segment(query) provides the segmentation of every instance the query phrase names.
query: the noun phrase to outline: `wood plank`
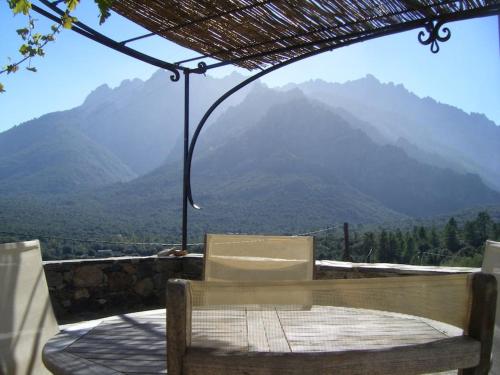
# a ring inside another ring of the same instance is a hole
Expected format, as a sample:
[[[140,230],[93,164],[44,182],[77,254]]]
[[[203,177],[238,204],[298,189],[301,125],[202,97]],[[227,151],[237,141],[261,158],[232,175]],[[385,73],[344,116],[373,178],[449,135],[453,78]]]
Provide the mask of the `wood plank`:
[[[406,345],[421,344],[447,337],[443,332],[436,329],[421,319],[400,314],[373,312],[367,313],[366,310],[314,306],[310,311],[278,311],[280,319],[287,338],[293,352],[340,351],[358,349],[372,349],[392,347],[398,345]],[[460,330],[456,329],[449,332],[454,331],[457,335],[461,334]]]
[[[291,348],[288,342],[287,337],[283,329],[282,325],[280,321],[279,313],[275,309],[270,311],[262,311],[262,319],[269,347],[271,352],[290,352]]]
[[[120,374],[128,372],[136,374],[166,374],[165,339],[165,309],[148,312],[136,313],[77,324],[65,326],[64,331],[55,338],[46,346],[48,367],[57,374]],[[48,353],[52,350],[52,354]]]
[[[225,348],[225,350],[248,350],[248,333],[246,311],[242,310],[203,310],[197,311],[193,311],[192,327],[192,341],[191,345],[199,347],[212,348]]]
[[[481,357],[480,362],[477,367],[465,369],[460,372],[461,375],[487,375],[490,370],[491,364],[491,352],[493,341],[497,294],[497,282],[494,275],[485,273],[477,273],[473,275],[472,284],[472,303],[469,322],[466,332],[469,336],[476,339],[481,342]]]
[[[191,308],[191,296],[189,282],[185,280],[174,279],[167,282],[167,361],[168,373],[171,375],[183,375],[183,358],[187,348],[191,343],[191,319],[192,315]]]
[[[266,344],[262,335],[262,326],[264,326],[264,315],[270,312],[256,311],[247,312],[247,320],[249,340],[248,350],[255,351],[260,347],[260,351],[289,351],[291,346],[294,352],[305,351],[341,351],[347,349],[374,349],[399,345],[409,345],[425,343],[447,337],[447,335],[420,319],[400,314],[368,314],[362,310],[330,307],[315,307],[309,311],[279,311],[275,324],[283,323],[281,329],[274,328],[268,331],[282,332],[279,339],[280,345],[287,343],[288,347],[280,346],[270,350],[268,336]],[[193,340],[193,346],[199,348],[211,348],[219,350],[235,350],[244,351],[243,343],[234,344],[235,338],[243,337],[244,332],[237,333],[225,325],[224,334],[219,334],[216,340],[207,340],[203,343],[197,340]],[[371,315],[372,319],[368,324],[362,323],[363,319],[356,319],[357,315],[367,316]],[[202,323],[193,322],[193,336],[197,335],[196,330],[200,329]],[[336,319],[338,313],[345,316],[346,320]],[[213,315],[225,315],[222,310]],[[233,311],[231,317],[242,313]],[[457,335],[461,334],[460,329],[454,329]],[[252,337],[252,335],[260,335],[260,338]],[[356,322],[351,324],[347,318]],[[206,325],[211,326],[208,321]]]
[[[408,375],[450,370],[456,368],[474,366],[479,363],[480,351],[480,342],[467,337],[454,337],[435,342],[380,350],[363,350],[329,353],[253,353],[249,352],[235,353],[219,353],[201,349],[189,348],[184,359],[184,375],[218,375],[223,374],[242,375],[246,374],[263,375],[282,373],[289,375],[311,375],[331,373],[338,375],[353,375],[353,368],[357,374],[384,375],[390,373],[396,375]]]
[[[165,344],[156,342],[146,343],[141,343],[141,344],[133,342],[123,343],[119,343],[111,341],[106,341],[98,342],[91,340],[80,340],[72,345],[70,349],[74,350],[85,349],[94,349],[107,348],[115,350],[125,350],[127,349],[139,351],[140,350],[144,350],[165,349]]]
[[[100,360],[98,359],[119,361],[124,360],[145,361],[143,360],[161,361],[165,364],[166,363],[164,349],[162,352],[152,353],[147,352],[137,353],[129,352],[131,353],[122,352],[100,353],[91,353],[87,352],[83,353],[71,352],[76,355],[84,355],[86,359],[93,360]]]
[[[165,370],[166,364],[164,360],[158,361],[153,361],[149,360],[143,361],[119,360],[121,361],[106,360],[100,359],[102,360],[93,360],[93,362],[108,368],[112,368],[117,371],[120,372],[141,373],[146,372],[160,372]]]
[[[95,354],[114,354],[116,353],[132,355],[133,354],[137,354],[138,352],[145,353],[143,352],[151,353],[151,355],[161,355],[165,356],[165,348],[160,348],[148,350],[143,349],[142,351],[137,350],[139,349],[131,348],[121,349],[117,352],[116,348],[111,347],[107,347],[95,348],[91,346],[86,346],[81,348],[69,348],[64,351],[66,352],[76,354],[82,357],[90,357]]]
[[[44,351],[43,360],[45,366],[53,373],[59,375],[119,375],[119,372],[111,368],[100,366],[100,365],[81,357],[62,351],[55,351],[47,350],[49,351]]]
[[[250,311],[252,310],[246,312],[247,325],[248,345],[248,350],[258,352],[267,352],[271,351],[269,345],[267,338],[261,313],[260,311]]]

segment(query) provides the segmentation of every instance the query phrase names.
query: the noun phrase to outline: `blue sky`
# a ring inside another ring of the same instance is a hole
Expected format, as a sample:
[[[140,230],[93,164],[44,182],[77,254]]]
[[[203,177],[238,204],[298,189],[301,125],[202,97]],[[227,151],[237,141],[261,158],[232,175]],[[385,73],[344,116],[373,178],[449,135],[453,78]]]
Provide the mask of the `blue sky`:
[[[263,81],[271,86],[280,86],[290,82],[298,83],[312,79],[320,79],[333,82],[342,82],[372,74],[384,82],[402,83],[411,91],[420,96],[429,96],[467,111],[483,113],[500,125],[500,48],[497,16],[448,24],[453,35],[449,41],[440,45],[441,51],[436,55],[417,41],[417,30],[386,37],[336,50],[296,64],[270,74]],[[114,88],[123,80],[133,78],[148,79],[156,68],[111,50],[66,29],[57,38],[56,42],[46,48],[46,57],[33,61],[39,73],[32,73],[24,70],[8,76],[0,74],[0,80],[6,87],[7,92],[0,96],[0,131],[49,112],[67,109],[80,105],[88,94],[104,82]],[[76,17],[106,34],[121,40],[143,34],[144,30],[115,14],[101,27],[97,26],[97,10],[92,2],[86,1],[79,6]],[[9,55],[15,61],[18,57],[17,50],[22,43],[14,30],[25,25],[26,19],[22,16],[13,17],[5,1],[0,1],[0,64],[7,65]],[[175,61],[195,56],[195,53],[155,36],[129,45],[169,61]],[[214,76],[224,76],[235,70],[247,75],[247,71],[226,67],[208,73]],[[39,31],[48,30],[51,23],[38,16]]]

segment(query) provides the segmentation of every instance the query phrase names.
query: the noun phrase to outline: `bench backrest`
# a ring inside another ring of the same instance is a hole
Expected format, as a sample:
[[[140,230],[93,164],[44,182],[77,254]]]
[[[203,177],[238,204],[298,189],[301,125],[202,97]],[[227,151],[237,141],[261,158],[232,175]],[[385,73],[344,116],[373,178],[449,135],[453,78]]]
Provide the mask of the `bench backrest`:
[[[495,275],[498,285],[498,289],[500,289],[500,242],[486,241],[483,262],[482,271]],[[493,344],[493,363],[492,374],[500,374],[500,306],[499,299],[497,299],[497,306],[495,324]]]
[[[203,276],[204,281],[282,281],[286,280],[303,281],[312,280],[314,276],[314,237],[298,236],[274,236],[252,235],[229,235],[207,234],[205,240],[205,260]]]

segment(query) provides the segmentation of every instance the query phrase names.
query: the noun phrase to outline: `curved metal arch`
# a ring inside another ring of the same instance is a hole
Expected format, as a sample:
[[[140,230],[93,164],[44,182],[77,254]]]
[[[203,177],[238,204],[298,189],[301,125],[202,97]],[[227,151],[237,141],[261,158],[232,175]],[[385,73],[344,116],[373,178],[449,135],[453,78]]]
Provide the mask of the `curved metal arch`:
[[[193,154],[199,135],[209,117],[218,106],[229,97],[244,87],[265,75],[285,66],[301,60],[333,49],[331,46],[326,48],[320,49],[297,57],[270,67],[246,79],[226,92],[213,103],[205,113],[193,134],[189,147],[186,163],[185,175],[187,186],[187,198],[191,206],[196,209],[200,209],[201,207],[195,204],[192,196],[191,181],[191,170]]]
[[[383,35],[393,33],[393,32],[382,31],[378,33],[369,35],[355,40],[350,40],[334,47],[330,46],[321,48],[296,57],[272,66],[246,79],[219,97],[209,108],[199,122],[194,132],[190,143],[184,170],[186,185],[186,192],[189,203],[194,209],[200,209],[201,207],[194,203],[191,186],[191,169],[194,150],[200,133],[206,123],[207,120],[218,106],[229,97],[244,87],[265,75],[286,66],[307,58],[351,44],[364,40],[373,39]],[[203,63],[198,63],[199,69],[192,70],[193,73],[204,73],[207,69],[207,65]],[[414,26],[411,28],[416,28],[422,25]]]
[[[193,134],[188,150],[185,173],[186,189],[187,198],[191,206],[196,209],[200,209],[200,207],[194,203],[191,186],[191,169],[194,150],[200,133],[208,119],[216,108],[225,100],[233,94],[254,81],[276,70],[304,59],[312,57],[319,54],[360,42],[369,40],[399,32],[412,30],[426,25],[429,20],[423,19],[414,21],[397,28],[390,26],[381,29],[377,32],[363,36],[358,35],[355,39],[348,40],[333,46],[326,46],[272,66],[246,79],[225,93],[214,102],[205,113]],[[221,66],[227,64],[224,62],[208,65],[202,62],[198,64],[198,69],[191,70],[192,73],[204,73],[209,69]],[[440,22],[442,23],[452,21],[443,17]]]
[[[423,40],[424,34],[421,30],[418,35],[419,42],[425,45],[431,44],[431,50],[434,54],[439,51],[436,40],[444,42],[450,38],[452,32],[447,28],[443,28],[444,36],[439,36],[439,30],[444,23],[462,20],[477,17],[482,17],[494,15],[500,15],[500,4],[492,4],[485,9],[468,11],[458,16],[452,15],[412,21],[398,27],[395,27],[390,25],[372,34],[363,36],[359,35],[353,40],[348,40],[333,46],[323,47],[272,66],[250,77],[228,91],[216,100],[205,113],[203,117],[198,124],[190,143],[186,163],[185,175],[187,199],[192,207],[196,209],[200,209],[200,207],[194,203],[191,186],[191,170],[193,153],[200,133],[206,122],[215,109],[225,100],[230,96],[244,87],[263,76],[288,65],[316,55],[352,44],[396,33],[424,27],[430,35],[427,40]],[[202,62],[198,64],[198,69],[191,70],[192,73],[204,73],[208,70],[229,64],[236,61],[225,61],[209,65]]]

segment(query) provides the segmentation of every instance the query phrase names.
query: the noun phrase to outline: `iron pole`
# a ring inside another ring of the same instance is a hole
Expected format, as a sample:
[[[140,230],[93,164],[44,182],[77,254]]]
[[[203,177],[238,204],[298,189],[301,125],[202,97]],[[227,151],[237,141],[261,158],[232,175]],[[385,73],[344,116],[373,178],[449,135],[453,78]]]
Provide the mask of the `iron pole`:
[[[187,165],[189,142],[189,74],[190,74],[189,70],[185,70],[184,73],[184,136],[183,163],[183,193],[182,216],[182,242],[181,250],[187,250],[187,221],[188,199],[187,193],[188,185],[188,172]]]

